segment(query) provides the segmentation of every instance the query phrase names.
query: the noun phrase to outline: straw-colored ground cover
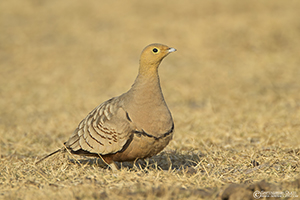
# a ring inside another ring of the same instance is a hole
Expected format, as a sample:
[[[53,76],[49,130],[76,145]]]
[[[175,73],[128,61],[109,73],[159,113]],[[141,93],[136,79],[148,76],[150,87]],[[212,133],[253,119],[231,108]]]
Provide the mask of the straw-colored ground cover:
[[[11,0],[0,2],[0,199],[156,199],[161,198],[168,199],[251,199],[254,191],[284,192],[280,197],[300,195],[299,169],[300,143],[300,1],[240,1],[236,0],[220,1],[121,1],[68,1]],[[96,106],[109,98],[127,91],[134,80],[137,73],[139,55],[144,46],[154,42],[160,42],[179,49],[164,60],[159,70],[163,92],[175,121],[175,138],[162,153],[148,160],[122,164],[121,170],[115,172],[105,169],[99,160],[60,154],[52,157],[37,165],[33,164],[37,159],[62,146],[81,120]]]

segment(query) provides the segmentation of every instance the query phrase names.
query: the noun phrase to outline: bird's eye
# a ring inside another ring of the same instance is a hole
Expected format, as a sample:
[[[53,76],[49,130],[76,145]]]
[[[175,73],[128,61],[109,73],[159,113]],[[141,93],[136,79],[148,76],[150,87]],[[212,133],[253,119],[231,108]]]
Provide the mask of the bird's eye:
[[[153,48],[152,50],[154,54],[155,52],[155,54],[159,52],[160,51],[156,48]]]

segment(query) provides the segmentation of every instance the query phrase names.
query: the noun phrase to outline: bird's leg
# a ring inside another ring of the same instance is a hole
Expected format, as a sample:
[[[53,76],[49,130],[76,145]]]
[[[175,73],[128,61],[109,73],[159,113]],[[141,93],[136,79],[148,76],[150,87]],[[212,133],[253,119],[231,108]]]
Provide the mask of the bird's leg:
[[[99,154],[98,155],[107,166],[109,166],[112,171],[114,171],[118,170],[118,168],[116,164],[113,160],[110,159],[110,157],[106,157],[105,155],[103,156]]]
[[[118,169],[118,167],[114,161],[111,163],[107,165],[111,168],[112,171],[117,171]]]

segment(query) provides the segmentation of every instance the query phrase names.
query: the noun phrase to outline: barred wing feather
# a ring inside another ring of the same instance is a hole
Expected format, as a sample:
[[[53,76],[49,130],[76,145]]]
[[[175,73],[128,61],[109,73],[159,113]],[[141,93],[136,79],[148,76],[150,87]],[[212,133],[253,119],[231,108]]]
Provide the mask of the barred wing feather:
[[[131,127],[131,123],[126,116],[126,111],[119,105],[120,101],[116,98],[112,98],[98,106],[93,111],[89,113],[85,119],[81,121],[78,127],[74,132],[66,144],[67,148],[69,148],[74,151],[77,151],[81,149],[87,151],[91,153],[96,153],[104,155],[117,152],[121,150],[133,132]]]

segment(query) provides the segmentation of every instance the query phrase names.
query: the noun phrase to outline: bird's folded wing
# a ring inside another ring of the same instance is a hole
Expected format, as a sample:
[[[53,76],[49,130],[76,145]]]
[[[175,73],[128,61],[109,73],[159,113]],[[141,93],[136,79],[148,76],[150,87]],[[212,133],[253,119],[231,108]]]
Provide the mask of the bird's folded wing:
[[[121,150],[126,143],[130,138],[130,136],[133,132],[130,119],[128,116],[128,114],[122,107],[118,98],[113,98],[98,106],[91,112],[88,115],[79,125],[65,145],[73,151],[83,150],[87,151],[91,153],[96,153],[104,155],[117,152]]]

